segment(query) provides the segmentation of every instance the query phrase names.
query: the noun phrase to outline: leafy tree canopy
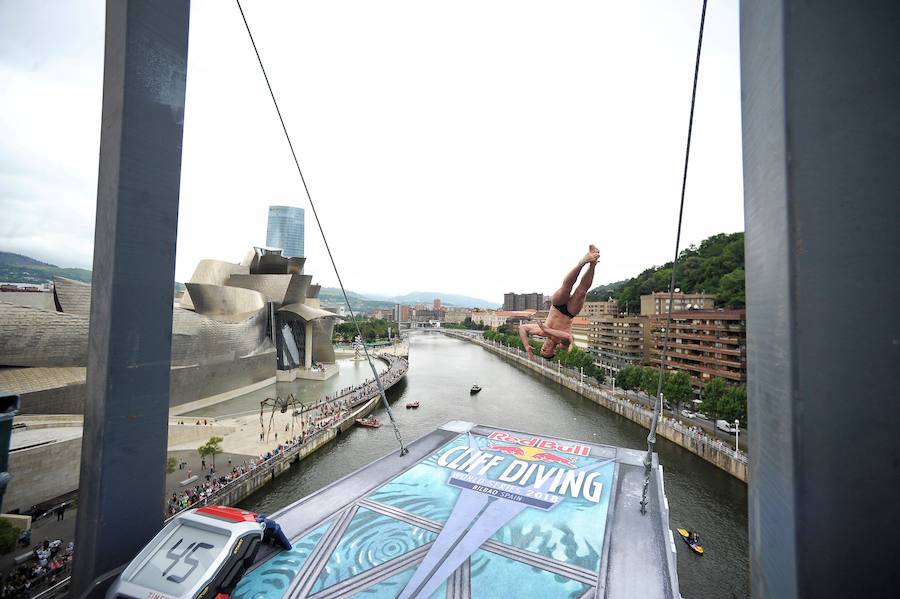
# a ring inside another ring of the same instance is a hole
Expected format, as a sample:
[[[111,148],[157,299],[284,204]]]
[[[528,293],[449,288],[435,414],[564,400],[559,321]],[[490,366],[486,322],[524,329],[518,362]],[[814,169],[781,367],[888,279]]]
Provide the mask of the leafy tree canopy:
[[[703,241],[699,247],[692,245],[681,252],[676,277],[676,286],[686,293],[706,292],[716,294],[718,306],[733,308],[743,308],[745,304],[744,232],[728,234],[717,234]],[[611,296],[619,302],[620,309],[635,313],[639,312],[641,295],[668,290],[672,267],[670,263],[647,269],[634,278],[594,288],[588,294],[588,301],[602,301]]]
[[[693,396],[690,377],[685,371],[668,371],[665,373],[664,386],[664,395],[667,401],[678,406],[685,402],[689,401]]]
[[[715,419],[719,415],[718,406],[721,399],[724,394],[728,389],[725,380],[719,377],[715,377],[704,385],[701,392],[701,400],[702,398],[701,408],[706,414],[711,416]]]
[[[378,340],[387,340],[389,327],[393,335],[397,335],[398,329],[398,323],[382,319],[369,319],[357,317],[357,322],[365,342],[372,342]],[[334,325],[334,339],[343,339],[348,342],[353,341],[357,335],[356,327],[351,320],[349,321]]]
[[[212,436],[206,443],[198,448],[198,452],[201,457],[212,456],[213,466],[215,465],[215,456],[224,451],[220,444],[223,442],[223,438],[218,436]]]

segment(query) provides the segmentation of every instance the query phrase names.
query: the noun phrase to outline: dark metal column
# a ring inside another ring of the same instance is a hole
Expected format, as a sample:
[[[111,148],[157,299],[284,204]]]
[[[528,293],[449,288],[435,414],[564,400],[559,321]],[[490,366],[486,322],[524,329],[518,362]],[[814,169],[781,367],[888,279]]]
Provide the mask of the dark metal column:
[[[189,0],[111,0],[107,4],[102,116],[86,402],[72,593],[76,598],[91,587],[92,580],[125,563],[160,529],[162,523],[169,395],[174,265],[179,197],[189,18]]]
[[[741,43],[748,324],[751,573],[754,597],[891,597],[900,586],[900,570],[895,562],[900,544],[900,432],[900,312],[895,304],[900,292],[900,4],[896,0],[860,1],[755,0],[741,3]]]

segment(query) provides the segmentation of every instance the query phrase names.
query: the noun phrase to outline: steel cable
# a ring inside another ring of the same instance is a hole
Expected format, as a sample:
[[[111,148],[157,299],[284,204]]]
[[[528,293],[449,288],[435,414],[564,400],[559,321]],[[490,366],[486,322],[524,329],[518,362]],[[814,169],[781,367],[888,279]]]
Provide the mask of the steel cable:
[[[304,190],[308,200],[332,265],[353,323],[361,340],[363,337],[357,320],[352,308],[330,248],[322,225],[300,166],[299,161],[283,118],[275,95],[241,4],[239,0],[235,0],[256,56],[284,133]],[[366,358],[371,369],[400,447],[400,456],[406,455],[408,451],[403,442],[402,437],[387,399],[384,388],[367,347],[363,344]]]
[[[703,0],[693,80],[688,130],[687,135],[681,192],[675,249],[669,288],[669,299],[663,349],[660,359],[658,382],[650,431],[647,438],[648,448],[644,459],[645,475],[640,505],[641,513],[646,514],[647,496],[651,476],[652,456],[656,440],[656,432],[662,407],[662,392],[664,377],[665,364],[670,341],[669,336],[671,327],[677,262],[679,255],[686,185],[688,170],[692,131],[702,44],[707,6],[707,0]]]

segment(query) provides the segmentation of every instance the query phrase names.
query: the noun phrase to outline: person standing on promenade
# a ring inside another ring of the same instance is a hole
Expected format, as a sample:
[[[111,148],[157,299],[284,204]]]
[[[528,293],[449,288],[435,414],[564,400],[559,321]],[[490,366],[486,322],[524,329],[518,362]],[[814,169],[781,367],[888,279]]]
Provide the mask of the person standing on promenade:
[[[519,325],[519,335],[530,359],[534,359],[533,351],[529,342],[530,335],[538,335],[546,337],[539,353],[545,358],[552,359],[558,346],[568,349],[573,342],[571,331],[573,321],[583,307],[593,281],[594,271],[600,255],[599,250],[593,245],[589,245],[589,251],[565,277],[561,286],[551,297],[551,308],[546,319],[543,323]],[[588,267],[574,291],[575,284],[585,264]]]

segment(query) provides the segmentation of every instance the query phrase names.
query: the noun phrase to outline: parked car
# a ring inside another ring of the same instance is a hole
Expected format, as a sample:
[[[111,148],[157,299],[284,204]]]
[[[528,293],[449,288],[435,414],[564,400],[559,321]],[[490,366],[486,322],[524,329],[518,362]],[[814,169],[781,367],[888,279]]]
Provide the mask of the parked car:
[[[672,405],[665,401],[663,403],[664,410],[672,411]]]
[[[695,417],[706,420],[709,420],[709,417],[704,413],[700,412],[696,412],[695,415]]]
[[[737,427],[725,420],[716,420],[716,428],[724,432],[733,433],[737,432]]]
[[[681,415],[687,418],[694,418],[695,414],[692,412],[686,409],[682,409],[681,411]]]

